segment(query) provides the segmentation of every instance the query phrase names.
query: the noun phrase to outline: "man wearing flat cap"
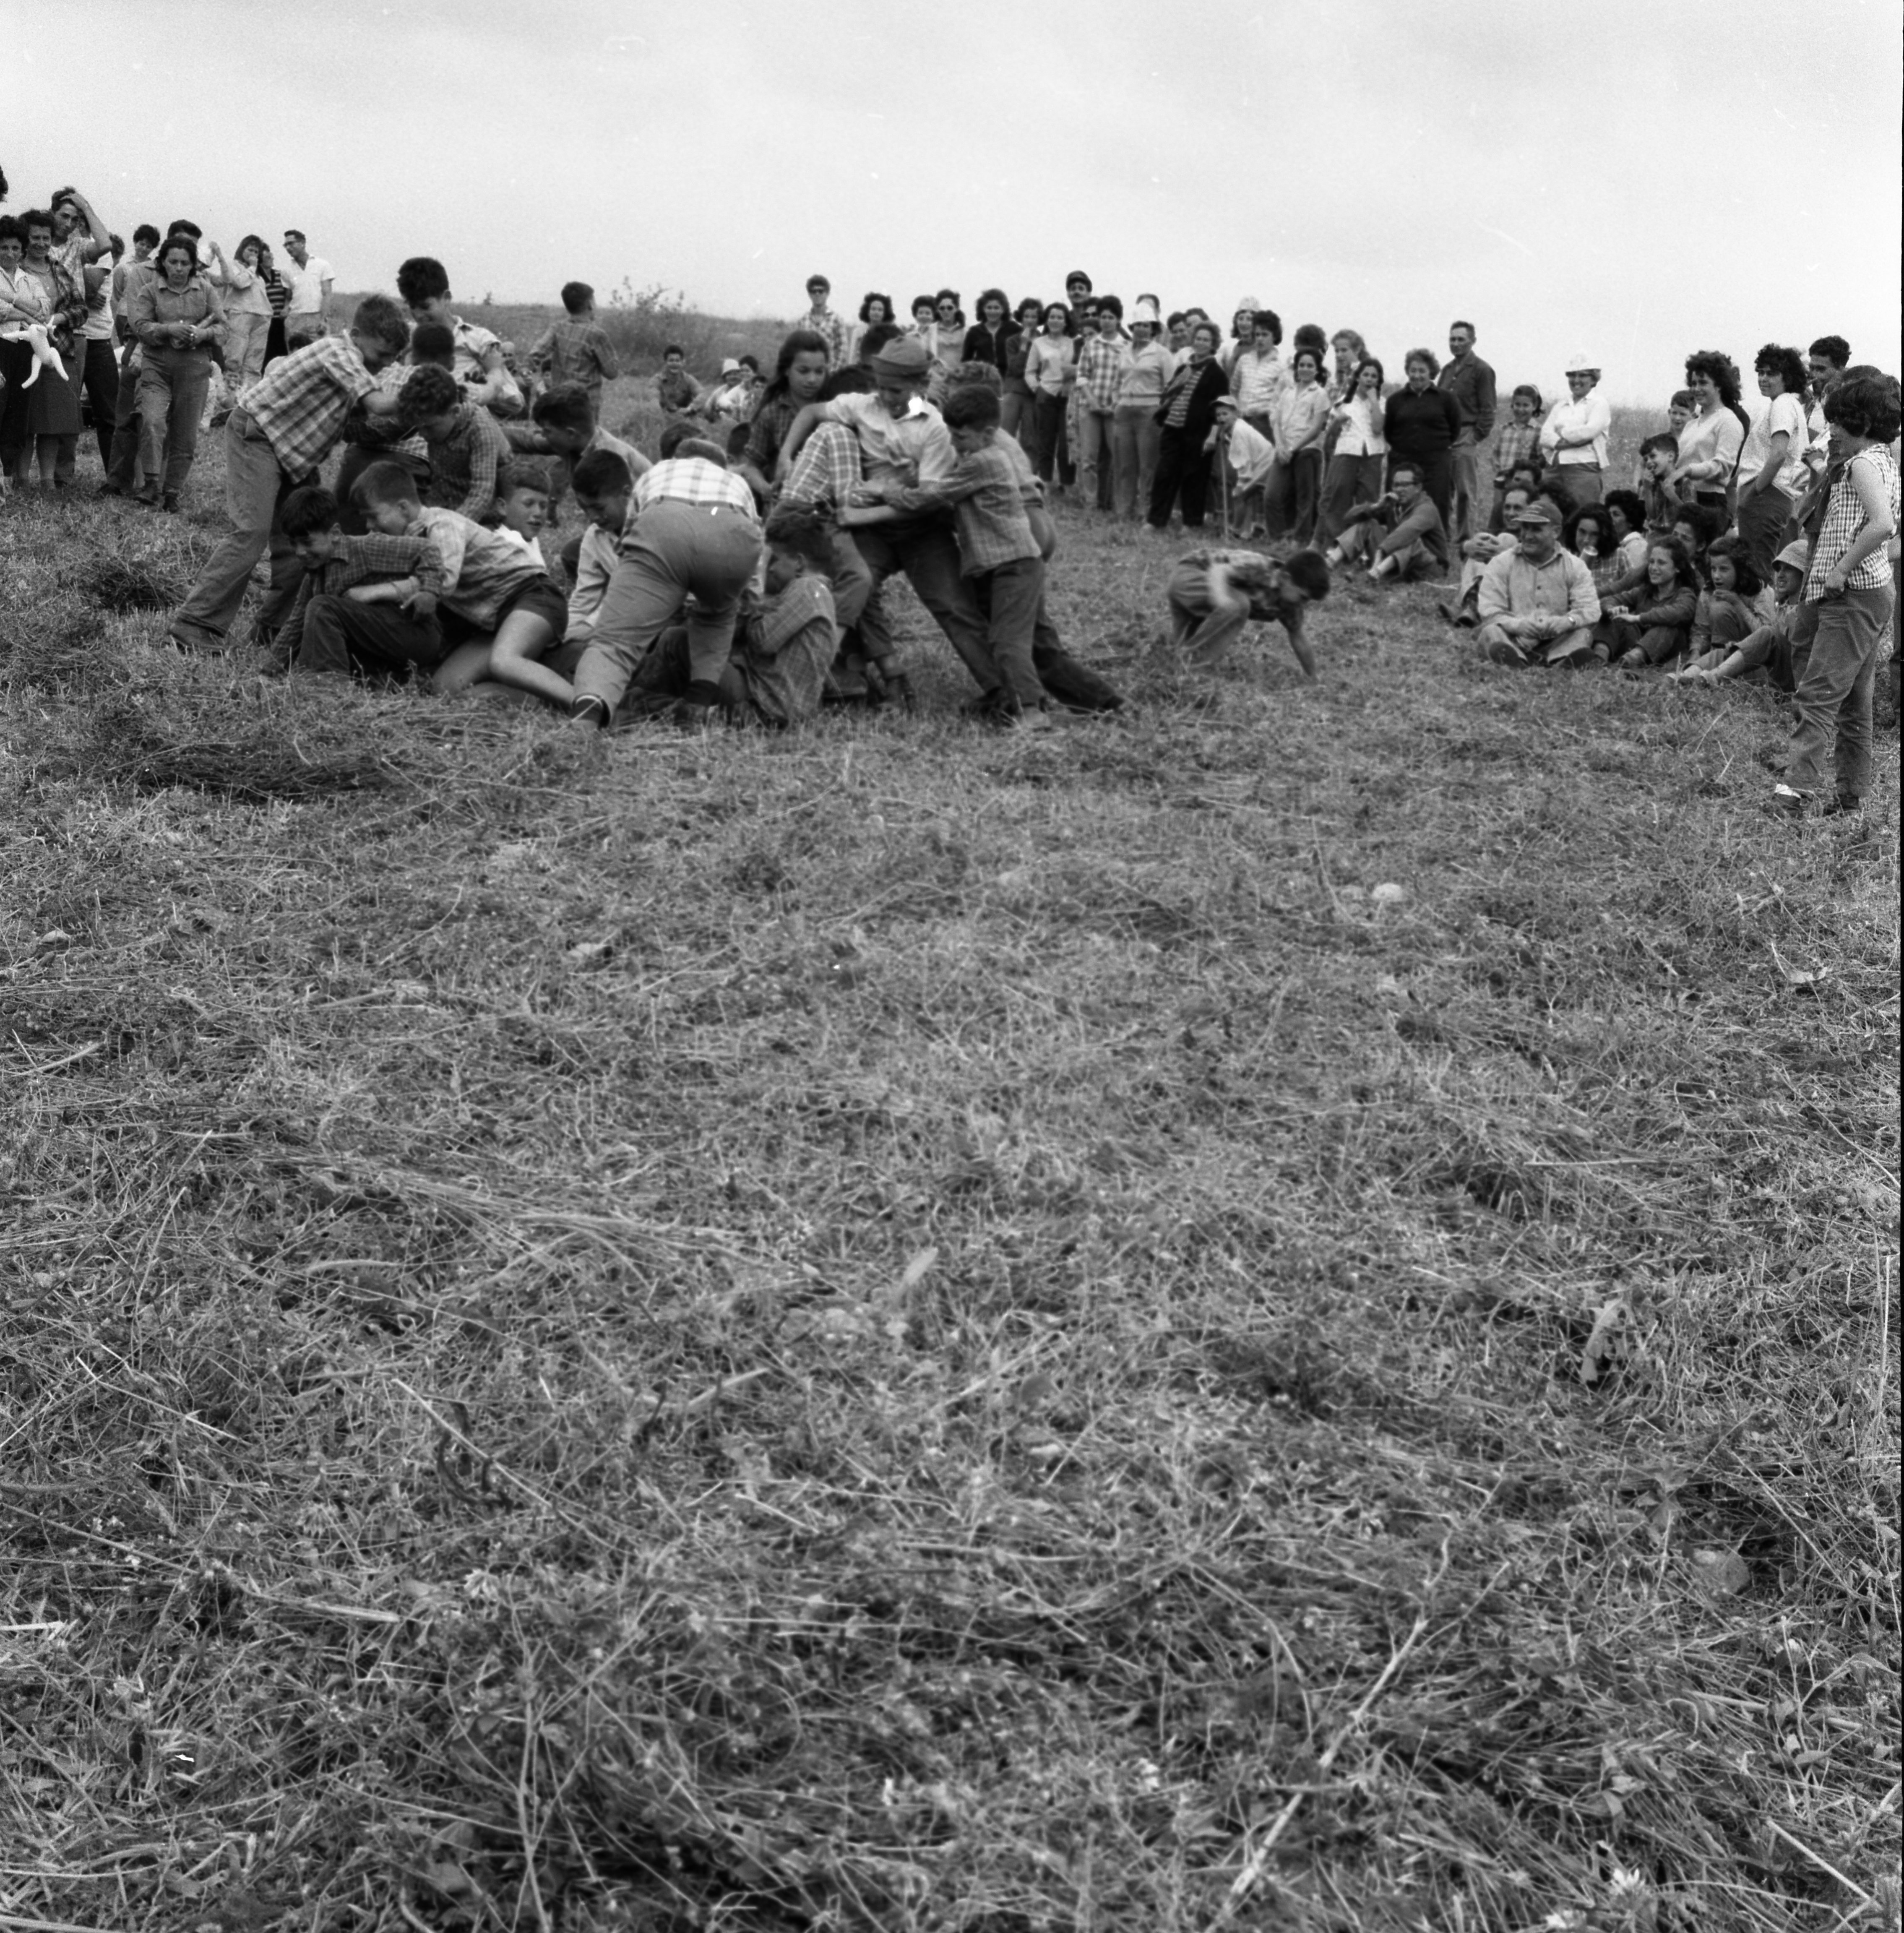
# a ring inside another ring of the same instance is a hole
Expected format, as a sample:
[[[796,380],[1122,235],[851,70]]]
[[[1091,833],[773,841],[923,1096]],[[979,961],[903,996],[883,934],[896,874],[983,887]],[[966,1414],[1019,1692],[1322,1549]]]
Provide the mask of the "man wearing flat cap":
[[[1560,522],[1549,504],[1537,499],[1514,513],[1514,548],[1494,558],[1481,577],[1478,594],[1478,642],[1484,654],[1495,662],[1519,668],[1540,665],[1555,669],[1582,669],[1591,663],[1592,627],[1601,615],[1598,595],[1586,564],[1559,543]]]

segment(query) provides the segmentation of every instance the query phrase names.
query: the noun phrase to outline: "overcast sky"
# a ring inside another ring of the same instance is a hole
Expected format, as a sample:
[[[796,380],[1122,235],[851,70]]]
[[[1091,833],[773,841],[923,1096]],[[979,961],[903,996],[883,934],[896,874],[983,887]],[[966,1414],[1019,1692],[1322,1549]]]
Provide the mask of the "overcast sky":
[[[1614,398],[1663,401],[1692,348],[1722,347],[1746,367],[1760,343],[1843,333],[1859,357],[1898,368],[1901,0],[1333,1],[1301,9],[1259,0],[971,0],[925,8],[892,0],[41,0],[15,23],[5,59],[17,64],[0,149],[17,212],[70,179],[91,193],[113,227],[188,215],[224,241],[302,225],[347,290],[389,286],[405,255],[439,255],[462,297],[552,301],[564,279],[677,287],[700,308],[791,317],[809,272],[827,272],[843,308],[874,287],[908,300],[942,284],[1054,296],[1073,266],[1129,300],[1141,288],[1226,316],[1247,294],[1298,322],[1358,327],[1396,374],[1403,350],[1469,317],[1500,377],[1555,392],[1569,359],[1597,361]]]

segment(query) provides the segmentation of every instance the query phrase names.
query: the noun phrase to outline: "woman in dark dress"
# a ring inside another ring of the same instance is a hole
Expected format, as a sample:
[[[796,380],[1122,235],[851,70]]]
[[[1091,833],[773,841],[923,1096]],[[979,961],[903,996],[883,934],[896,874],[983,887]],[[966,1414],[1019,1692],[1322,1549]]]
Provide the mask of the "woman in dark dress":
[[[269,245],[259,242],[254,272],[264,287],[270,305],[271,317],[267,329],[262,368],[289,353],[285,321],[291,293],[290,284],[275,269]]]
[[[1390,473],[1397,462],[1405,461],[1418,467],[1424,489],[1440,513],[1445,528],[1451,529],[1452,446],[1461,427],[1459,409],[1451,393],[1433,387],[1439,361],[1428,348],[1414,348],[1408,351],[1404,365],[1406,386],[1386,398],[1383,427]]]
[[[963,344],[963,359],[988,362],[1004,375],[1009,368],[1010,353],[1019,332],[1019,324],[1012,317],[1005,292],[996,287],[983,290],[975,304],[979,320],[967,331]]]
[[[1204,523],[1211,459],[1205,445],[1213,423],[1216,401],[1229,393],[1229,379],[1217,358],[1221,332],[1214,323],[1202,322],[1191,332],[1188,358],[1166,383],[1156,419],[1162,428],[1148,521],[1153,529],[1167,530],[1173,508],[1180,503],[1185,528],[1199,528]]]

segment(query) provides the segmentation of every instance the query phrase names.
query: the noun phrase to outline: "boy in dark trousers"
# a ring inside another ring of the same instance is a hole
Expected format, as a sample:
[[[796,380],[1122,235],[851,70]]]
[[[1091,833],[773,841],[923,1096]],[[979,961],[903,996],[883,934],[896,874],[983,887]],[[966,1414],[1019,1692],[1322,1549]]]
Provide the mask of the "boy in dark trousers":
[[[305,569],[296,597],[278,641],[285,664],[299,672],[384,675],[401,679],[415,666],[432,668],[444,655],[443,637],[433,612],[418,615],[415,600],[438,597],[444,587],[444,570],[437,548],[428,536],[346,534],[340,525],[338,504],[330,491],[308,485],[290,492],[280,512],[281,527]]]

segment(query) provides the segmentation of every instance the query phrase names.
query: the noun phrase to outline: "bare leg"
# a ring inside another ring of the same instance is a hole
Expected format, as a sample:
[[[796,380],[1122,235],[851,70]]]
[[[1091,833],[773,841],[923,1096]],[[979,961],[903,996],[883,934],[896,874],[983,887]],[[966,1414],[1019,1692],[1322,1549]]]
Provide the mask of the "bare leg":
[[[453,649],[432,675],[429,683],[432,693],[441,696],[456,695],[492,675],[492,645],[488,643],[468,643]]]
[[[491,644],[489,675],[498,681],[526,690],[566,711],[575,694],[570,682],[537,661],[554,642],[554,630],[546,620],[528,612],[518,611],[507,616]]]

